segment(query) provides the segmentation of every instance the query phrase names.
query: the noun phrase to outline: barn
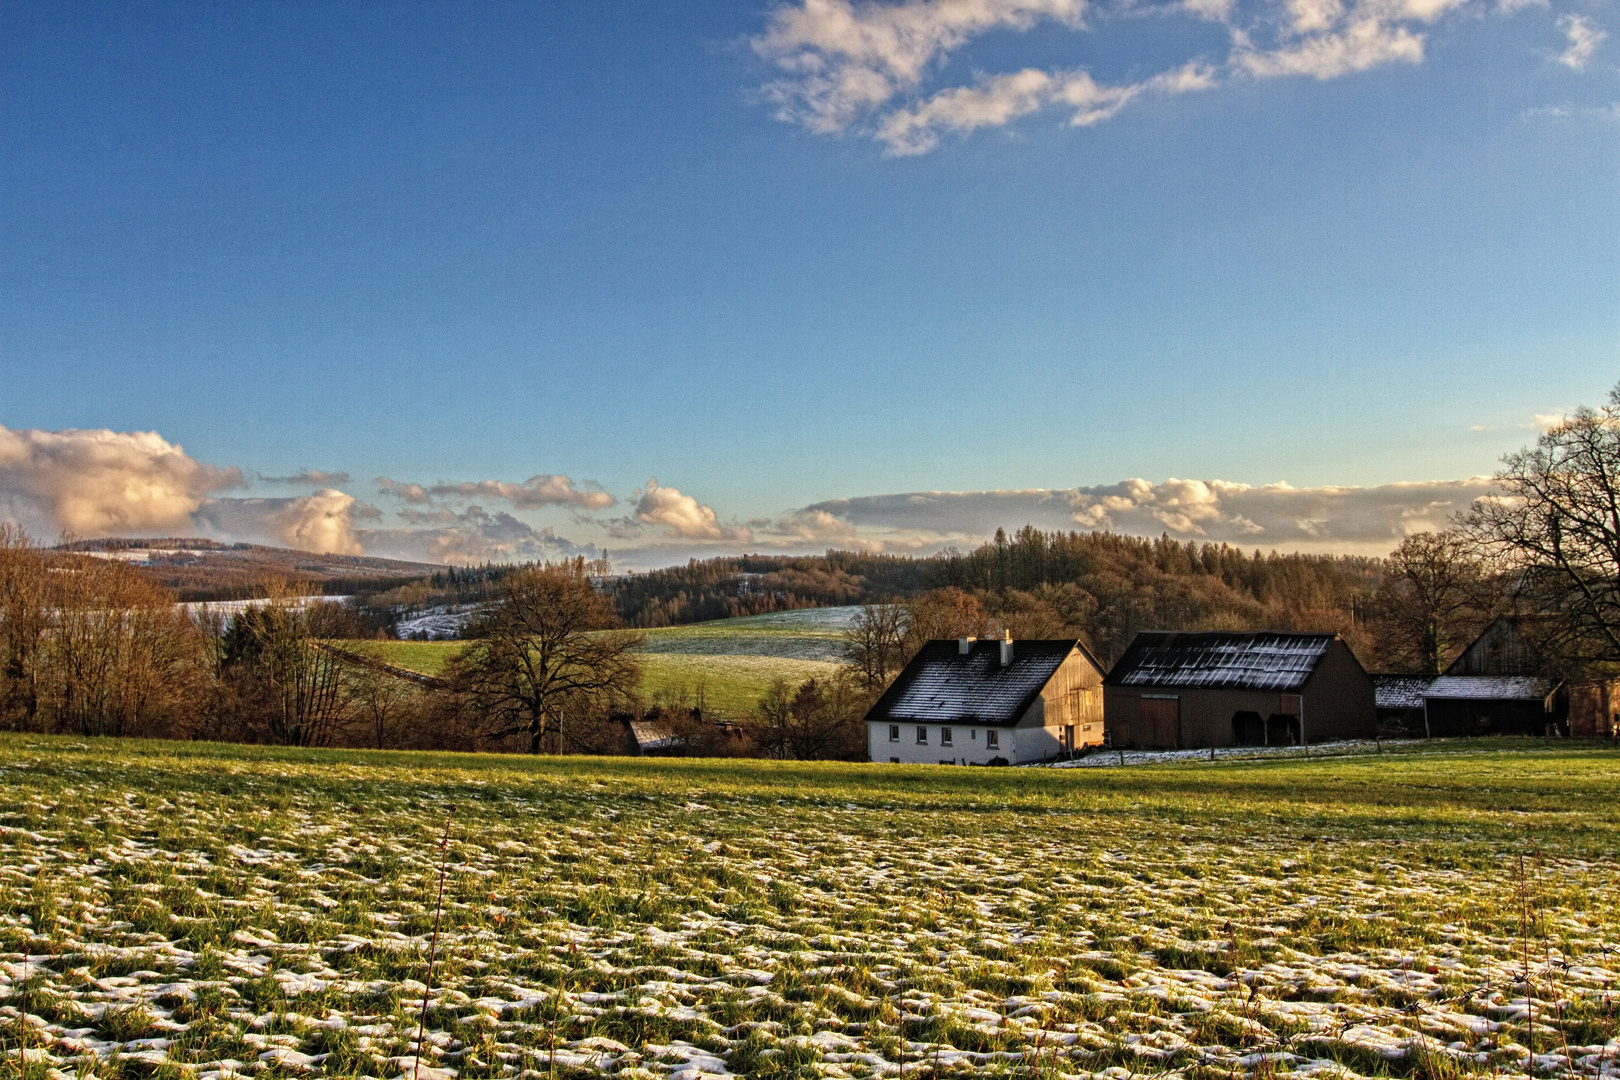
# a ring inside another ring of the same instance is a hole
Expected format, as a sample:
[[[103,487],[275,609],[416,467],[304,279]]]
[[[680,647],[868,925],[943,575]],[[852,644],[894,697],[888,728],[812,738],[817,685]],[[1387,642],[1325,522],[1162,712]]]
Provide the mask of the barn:
[[[926,643],[866,715],[870,760],[875,762],[965,765],[1017,764],[1054,759],[1103,742],[1102,667],[1078,639],[1017,640],[1005,635],[1000,639],[937,640]]]
[[[1104,691],[1108,745],[1124,749],[1164,749],[1297,744],[1349,738],[1372,738],[1377,730],[1373,681],[1344,641],[1335,634],[1288,633],[1178,632],[1140,632],[1106,677]]]
[[[1423,693],[1427,733],[1436,737],[1499,734],[1543,735],[1562,728],[1557,680],[1547,677],[1539,652],[1515,620],[1503,617],[1493,621]]]

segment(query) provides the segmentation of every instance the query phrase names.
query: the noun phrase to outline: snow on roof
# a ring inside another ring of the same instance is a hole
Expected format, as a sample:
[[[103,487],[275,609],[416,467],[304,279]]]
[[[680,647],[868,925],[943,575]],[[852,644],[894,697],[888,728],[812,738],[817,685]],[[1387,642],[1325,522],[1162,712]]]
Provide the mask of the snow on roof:
[[[1078,643],[1075,639],[1013,641],[1013,662],[1002,667],[999,654],[1001,642],[991,639],[972,643],[968,654],[960,655],[957,640],[936,640],[925,645],[868,713],[867,721],[899,721],[947,723],[1011,724],[1019,720]]]
[[[1107,681],[1114,685],[1275,690],[1295,690],[1303,685],[1336,637],[1332,634],[1183,632],[1141,631],[1110,673]]]
[[[1389,674],[1372,675],[1375,691],[1375,707],[1382,709],[1417,709],[1422,707],[1424,693],[1434,680],[1434,676]]]
[[[1528,676],[1482,675],[1443,675],[1436,678],[1424,693],[1424,698],[1467,700],[1504,700],[1543,701],[1551,692],[1553,687],[1549,680]]]
[[[629,725],[633,737],[639,749],[643,751],[672,748],[681,745],[681,740],[666,727],[654,721],[632,720]]]

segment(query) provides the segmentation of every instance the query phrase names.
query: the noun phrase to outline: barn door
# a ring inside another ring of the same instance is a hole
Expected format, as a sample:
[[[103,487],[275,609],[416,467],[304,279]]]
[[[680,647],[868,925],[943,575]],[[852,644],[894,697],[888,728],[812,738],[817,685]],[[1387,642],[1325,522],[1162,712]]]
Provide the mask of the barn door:
[[[1140,702],[1140,710],[1143,745],[1149,748],[1162,749],[1173,749],[1178,747],[1180,739],[1179,699],[1173,698],[1155,698],[1143,697]]]

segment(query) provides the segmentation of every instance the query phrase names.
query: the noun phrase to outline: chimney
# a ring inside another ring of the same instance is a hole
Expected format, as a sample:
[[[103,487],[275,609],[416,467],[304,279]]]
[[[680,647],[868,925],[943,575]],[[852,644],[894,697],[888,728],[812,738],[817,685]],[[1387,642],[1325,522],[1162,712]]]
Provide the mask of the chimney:
[[[972,636],[967,636],[958,638],[958,654],[964,656],[971,653],[972,645],[976,638]]]
[[[1010,630],[1004,631],[1003,639],[1000,644],[1000,660],[1001,666],[1009,666],[1013,659],[1013,644]]]

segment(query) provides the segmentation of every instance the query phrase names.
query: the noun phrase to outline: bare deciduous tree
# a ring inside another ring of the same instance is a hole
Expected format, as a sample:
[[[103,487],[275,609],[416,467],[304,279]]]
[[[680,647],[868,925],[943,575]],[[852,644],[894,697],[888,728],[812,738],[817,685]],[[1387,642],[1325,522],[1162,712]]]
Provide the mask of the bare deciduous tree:
[[[236,614],[222,642],[221,676],[234,688],[233,699],[247,733],[279,745],[330,746],[349,720],[350,688],[344,661],[335,651],[322,647],[321,637],[331,636],[320,625],[330,617],[322,604],[305,604],[290,586],[271,582],[267,602]]]
[[[865,604],[844,633],[844,656],[869,698],[880,694],[926,642],[935,639],[990,635],[995,626],[974,596],[959,588],[948,587],[930,591],[898,604]]]
[[[398,744],[397,729],[403,717],[412,712],[421,691],[397,676],[375,668],[355,665],[348,671],[349,693],[358,717],[373,741],[376,749],[386,749],[390,743]]]
[[[197,628],[175,607],[173,594],[150,584],[126,564],[81,555],[38,550],[14,527],[0,525],[0,705],[7,725],[28,730],[71,732],[83,735],[171,735],[195,713],[206,690],[205,642]]]
[[[45,595],[46,567],[42,553],[32,545],[20,528],[10,524],[0,524],[0,725],[15,730],[38,730],[41,663],[48,623],[48,603]]]
[[[863,722],[867,701],[857,675],[853,678],[812,679],[795,688],[780,678],[773,681],[757,707],[760,723],[755,739],[770,757],[785,759],[857,759],[865,756],[865,726]]]
[[[1407,537],[1388,558],[1386,576],[1373,598],[1371,614],[1378,624],[1381,661],[1390,668],[1438,675],[1459,648],[1474,636],[1491,610],[1488,583],[1472,541],[1460,532],[1421,532]]]
[[[563,749],[563,724],[571,714],[583,717],[599,712],[610,700],[628,697],[640,681],[640,666],[634,650],[644,643],[643,635],[613,631],[619,624],[613,609],[591,584],[583,561],[524,570],[501,578],[492,607],[469,629],[474,640],[452,665],[451,680],[489,721],[489,738],[527,734],[530,753],[540,754],[549,734],[558,753]]]
[[[1606,404],[1595,410],[1584,407],[1539,437],[1537,444],[1507,456],[1495,480],[1501,495],[1478,502],[1465,521],[1469,532],[1497,557],[1528,609],[1546,615],[1547,645],[1570,675],[1590,666],[1620,664],[1620,388],[1617,384]]]
[[[843,654],[867,693],[876,696],[905,664],[906,608],[900,604],[867,604],[861,608],[843,634]]]

